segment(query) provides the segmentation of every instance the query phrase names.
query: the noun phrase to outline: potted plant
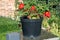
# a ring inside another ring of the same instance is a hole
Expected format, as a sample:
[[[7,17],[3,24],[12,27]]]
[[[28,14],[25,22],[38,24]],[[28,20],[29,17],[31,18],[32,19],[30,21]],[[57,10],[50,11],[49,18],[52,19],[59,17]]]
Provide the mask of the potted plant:
[[[25,5],[27,4],[21,3],[20,3],[18,7],[19,7],[19,12],[22,13],[22,16],[20,16],[22,27],[23,32],[23,36],[27,37],[34,36],[32,37],[36,37],[40,36],[41,31],[41,27],[43,19],[44,16],[46,17],[50,17],[50,15],[49,11],[45,11],[44,15],[42,15],[43,14],[39,14],[39,9],[38,11],[36,7],[38,7],[38,8],[40,7],[33,4],[34,5],[30,5],[30,9],[29,7],[25,8]],[[41,7],[40,10],[42,9]]]

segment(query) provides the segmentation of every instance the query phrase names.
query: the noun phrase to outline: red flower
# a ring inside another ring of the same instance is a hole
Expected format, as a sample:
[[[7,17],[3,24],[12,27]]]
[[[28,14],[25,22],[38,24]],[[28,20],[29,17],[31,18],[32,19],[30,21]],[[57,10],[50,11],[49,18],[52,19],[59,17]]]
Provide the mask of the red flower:
[[[22,2],[19,6],[19,9],[23,9],[24,8],[24,4]]]
[[[34,11],[36,9],[35,6],[32,6],[31,9],[32,10]]]
[[[50,18],[50,12],[48,11],[47,10],[44,14],[44,16]]]

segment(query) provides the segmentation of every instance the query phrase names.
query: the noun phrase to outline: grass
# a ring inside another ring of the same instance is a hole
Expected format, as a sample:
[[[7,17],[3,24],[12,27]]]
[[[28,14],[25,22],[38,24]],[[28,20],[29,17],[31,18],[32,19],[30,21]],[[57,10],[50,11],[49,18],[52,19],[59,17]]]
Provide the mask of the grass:
[[[8,18],[6,18],[0,17],[0,40],[6,40],[6,34],[12,32],[18,32],[19,31],[18,22],[14,20],[12,20]]]

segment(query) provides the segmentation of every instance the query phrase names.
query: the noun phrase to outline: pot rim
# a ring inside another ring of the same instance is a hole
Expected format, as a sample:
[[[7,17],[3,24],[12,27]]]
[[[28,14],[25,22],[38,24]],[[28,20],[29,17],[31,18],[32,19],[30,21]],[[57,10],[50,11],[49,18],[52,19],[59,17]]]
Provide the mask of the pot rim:
[[[40,19],[32,19],[22,18],[25,16],[21,16],[23,17],[20,17],[20,19],[29,20],[39,20],[43,19],[43,16],[40,16]]]
[[[24,19],[23,17],[20,17],[22,23],[23,22],[42,22],[43,18],[42,16],[40,19],[26,19],[28,18]]]

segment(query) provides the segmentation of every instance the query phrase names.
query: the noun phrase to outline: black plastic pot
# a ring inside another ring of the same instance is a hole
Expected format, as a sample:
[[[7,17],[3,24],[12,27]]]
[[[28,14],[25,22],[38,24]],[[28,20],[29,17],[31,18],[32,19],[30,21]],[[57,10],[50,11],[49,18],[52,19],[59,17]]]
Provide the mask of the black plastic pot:
[[[43,18],[42,16],[40,19],[28,19],[25,17],[21,17],[22,28],[23,32],[23,36],[29,37],[32,36],[36,37],[40,35],[41,31],[41,26]]]

